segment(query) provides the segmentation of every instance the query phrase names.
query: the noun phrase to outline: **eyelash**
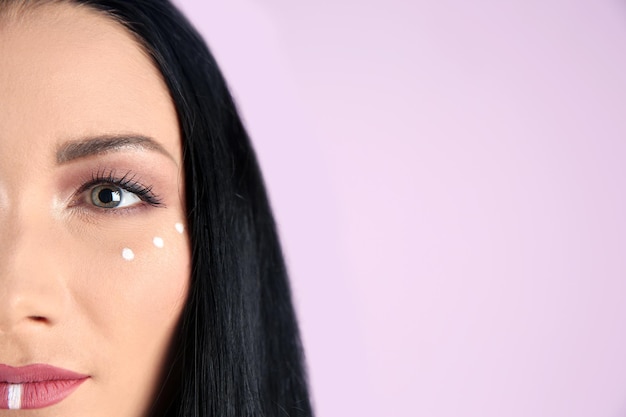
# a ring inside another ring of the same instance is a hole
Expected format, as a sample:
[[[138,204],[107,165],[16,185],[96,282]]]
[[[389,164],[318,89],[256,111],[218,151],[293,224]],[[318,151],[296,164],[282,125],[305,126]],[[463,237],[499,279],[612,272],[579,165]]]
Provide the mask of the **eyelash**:
[[[108,171],[100,170],[91,174],[93,178],[79,187],[75,194],[74,201],[78,201],[78,205],[85,200],[85,193],[91,191],[94,187],[102,185],[110,185],[114,187],[118,187],[126,191],[134,194],[143,202],[154,207],[164,207],[162,199],[152,191],[152,186],[147,186],[142,184],[136,179],[136,175],[129,171],[119,178],[112,169]],[[134,206],[118,208],[103,208],[90,204],[88,208],[110,213],[136,209],[136,205]]]

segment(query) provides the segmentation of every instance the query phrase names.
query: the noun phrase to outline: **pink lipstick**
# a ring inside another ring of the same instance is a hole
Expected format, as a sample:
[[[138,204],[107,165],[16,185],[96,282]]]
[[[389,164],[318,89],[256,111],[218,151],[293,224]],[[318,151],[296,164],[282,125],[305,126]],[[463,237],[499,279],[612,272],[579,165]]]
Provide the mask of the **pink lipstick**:
[[[0,364],[0,409],[34,409],[46,407],[60,402],[68,396],[86,380],[89,376],[43,364],[35,364],[17,368],[6,365]]]

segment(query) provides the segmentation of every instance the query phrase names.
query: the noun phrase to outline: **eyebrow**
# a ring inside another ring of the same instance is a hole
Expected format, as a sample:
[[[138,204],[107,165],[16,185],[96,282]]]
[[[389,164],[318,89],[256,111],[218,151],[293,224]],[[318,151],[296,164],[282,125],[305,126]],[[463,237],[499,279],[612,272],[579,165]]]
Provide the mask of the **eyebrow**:
[[[154,139],[141,135],[102,135],[83,138],[66,142],[57,149],[56,156],[57,164],[63,164],[74,160],[91,156],[114,152],[129,148],[136,149],[154,151],[158,152],[170,158],[176,163],[174,157],[159,143]]]

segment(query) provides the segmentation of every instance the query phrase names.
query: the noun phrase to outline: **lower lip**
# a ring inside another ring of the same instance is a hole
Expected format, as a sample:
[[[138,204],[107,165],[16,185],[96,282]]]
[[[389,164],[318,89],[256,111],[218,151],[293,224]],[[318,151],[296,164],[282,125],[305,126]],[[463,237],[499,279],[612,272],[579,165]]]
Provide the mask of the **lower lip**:
[[[21,401],[18,409],[36,409],[46,407],[58,403],[68,396],[84,382],[87,378],[82,379],[60,380],[21,383]],[[15,404],[9,404],[9,394],[11,385],[17,387],[19,384],[10,384],[5,382],[0,382],[0,409],[18,408]]]

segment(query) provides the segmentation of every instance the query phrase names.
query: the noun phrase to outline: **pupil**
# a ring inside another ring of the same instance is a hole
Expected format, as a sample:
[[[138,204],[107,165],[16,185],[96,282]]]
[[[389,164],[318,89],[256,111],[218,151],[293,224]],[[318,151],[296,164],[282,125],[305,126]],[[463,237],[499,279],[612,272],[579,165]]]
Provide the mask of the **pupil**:
[[[103,187],[99,190],[97,190],[98,194],[96,195],[98,202],[104,206],[112,207],[117,205],[121,200],[120,191],[114,188],[108,187]]]
[[[107,204],[112,202],[114,198],[113,193],[114,195],[114,191],[110,189],[104,189],[99,192],[98,197],[101,202]]]

